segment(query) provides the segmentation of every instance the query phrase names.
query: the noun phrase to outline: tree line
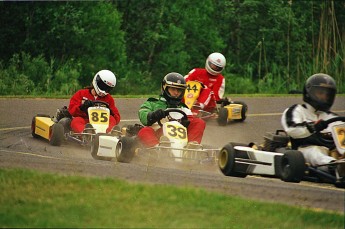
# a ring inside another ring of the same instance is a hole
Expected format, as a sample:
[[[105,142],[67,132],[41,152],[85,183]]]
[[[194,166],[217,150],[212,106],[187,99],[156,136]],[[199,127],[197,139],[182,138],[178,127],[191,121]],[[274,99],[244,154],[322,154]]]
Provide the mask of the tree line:
[[[222,52],[227,60],[227,66],[223,72],[226,79],[226,93],[288,93],[294,90],[300,91],[306,78],[317,72],[328,73],[336,79],[340,93],[345,93],[345,62],[344,58],[345,20],[345,5],[344,1],[328,0],[281,0],[277,1],[265,0],[179,0],[175,1],[161,0],[119,0],[117,1],[28,1],[22,2],[4,1],[0,2],[0,18],[1,24],[0,43],[0,95],[19,95],[23,94],[44,95],[70,95],[80,88],[89,85],[95,73],[102,69],[112,70],[117,76],[118,82],[113,94],[157,94],[160,90],[160,82],[165,74],[174,71],[184,75],[196,67],[204,67],[206,58],[211,52]]]

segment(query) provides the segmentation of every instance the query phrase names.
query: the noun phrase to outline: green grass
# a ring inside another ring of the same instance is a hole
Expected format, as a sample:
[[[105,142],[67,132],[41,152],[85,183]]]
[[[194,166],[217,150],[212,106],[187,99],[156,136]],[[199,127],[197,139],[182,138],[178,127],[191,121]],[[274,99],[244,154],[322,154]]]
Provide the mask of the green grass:
[[[277,204],[259,202],[223,195],[189,187],[179,188],[166,185],[154,185],[132,184],[120,180],[58,175],[41,173],[29,170],[13,169],[0,169],[0,227],[7,228],[19,227],[36,228],[58,227],[79,228],[93,228],[97,227],[120,228],[267,228],[344,228],[344,215],[337,213],[312,210]]]

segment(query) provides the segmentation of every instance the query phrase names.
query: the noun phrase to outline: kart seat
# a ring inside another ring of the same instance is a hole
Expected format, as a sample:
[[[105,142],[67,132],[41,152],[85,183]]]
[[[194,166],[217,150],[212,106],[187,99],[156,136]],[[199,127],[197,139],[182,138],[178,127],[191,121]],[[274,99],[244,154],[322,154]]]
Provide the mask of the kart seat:
[[[274,133],[266,133],[266,136],[265,134],[264,139],[263,150],[272,152],[276,152],[279,148],[282,148],[287,147],[290,140],[290,138],[284,130],[278,130]]]

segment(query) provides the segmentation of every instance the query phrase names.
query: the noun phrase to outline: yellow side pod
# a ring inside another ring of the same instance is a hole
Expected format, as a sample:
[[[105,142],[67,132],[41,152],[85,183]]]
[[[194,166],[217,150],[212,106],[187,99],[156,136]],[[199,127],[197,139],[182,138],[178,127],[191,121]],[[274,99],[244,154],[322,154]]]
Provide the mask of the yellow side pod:
[[[226,106],[223,108],[227,108],[228,110],[228,120],[241,119],[242,117],[241,113],[242,109],[242,105],[240,104],[231,104]]]
[[[55,124],[51,119],[50,117],[35,117],[36,121],[35,130],[35,134],[36,134],[44,138],[49,140],[50,138],[50,134],[52,126]]]

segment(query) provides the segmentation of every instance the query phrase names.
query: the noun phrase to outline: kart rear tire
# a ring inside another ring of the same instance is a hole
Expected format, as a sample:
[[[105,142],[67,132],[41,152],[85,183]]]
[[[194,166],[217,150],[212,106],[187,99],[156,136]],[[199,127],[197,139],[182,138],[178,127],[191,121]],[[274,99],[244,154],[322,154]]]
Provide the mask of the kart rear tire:
[[[62,143],[64,139],[64,128],[62,124],[57,123],[52,126],[50,137],[49,140],[50,145],[55,146],[60,146]]]
[[[345,187],[345,182],[343,181],[339,182],[336,182],[335,185],[334,183],[335,187],[344,189]]]
[[[298,183],[301,181],[305,174],[306,168],[305,160],[303,155],[300,151],[294,150],[287,150],[282,157],[280,163],[280,167],[281,171],[280,172],[280,179],[286,182],[291,182]]]
[[[35,135],[36,123],[36,117],[50,117],[49,115],[41,114],[37,114],[37,115],[33,117],[31,124],[31,133],[34,138],[39,138],[40,136],[36,134]]]
[[[241,104],[242,106],[241,115],[241,119],[234,119],[234,121],[239,122],[243,122],[246,118],[246,116],[248,108],[247,104],[246,104],[243,102],[237,101],[232,102],[235,104]]]
[[[120,140],[122,143],[122,149],[117,156],[117,161],[119,162],[126,163],[130,163],[133,158],[135,154],[135,150],[136,140],[134,137],[130,137],[124,136],[126,137],[122,137]]]
[[[94,137],[93,142],[91,144],[91,155],[94,159],[99,160],[107,161],[111,161],[113,159],[110,157],[106,157],[98,156],[97,154],[99,146],[99,137],[102,135],[107,135],[109,134],[99,133],[101,134],[96,134]]]
[[[220,150],[218,158],[218,165],[222,173],[226,176],[240,177],[243,178],[247,176],[247,174],[234,171],[236,166],[235,159],[236,154],[236,150],[234,149],[235,145],[236,144],[230,143],[229,143],[226,145]],[[240,145],[244,145],[242,144],[237,144]]]
[[[218,114],[218,116],[217,121],[220,126],[224,126],[227,125],[228,121],[228,110],[225,108],[220,108]]]

